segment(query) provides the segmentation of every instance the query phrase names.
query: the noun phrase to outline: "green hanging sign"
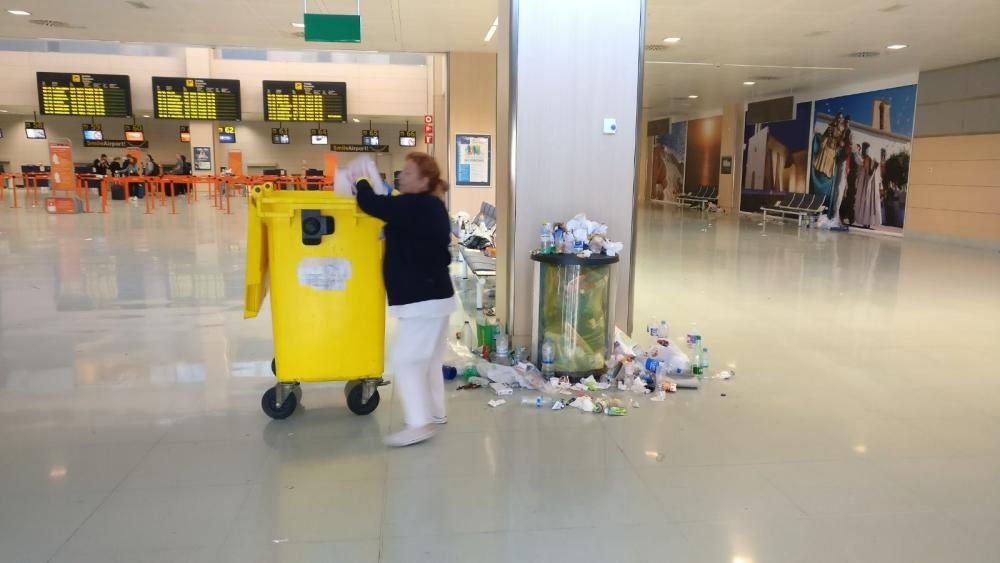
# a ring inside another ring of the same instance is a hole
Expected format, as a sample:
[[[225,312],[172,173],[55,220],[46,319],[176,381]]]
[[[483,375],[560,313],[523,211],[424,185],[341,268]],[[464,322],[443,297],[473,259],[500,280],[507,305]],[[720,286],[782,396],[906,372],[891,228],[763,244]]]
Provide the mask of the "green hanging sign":
[[[306,41],[314,42],[361,43],[361,14],[325,14],[305,13],[303,21],[305,26],[304,37]]]

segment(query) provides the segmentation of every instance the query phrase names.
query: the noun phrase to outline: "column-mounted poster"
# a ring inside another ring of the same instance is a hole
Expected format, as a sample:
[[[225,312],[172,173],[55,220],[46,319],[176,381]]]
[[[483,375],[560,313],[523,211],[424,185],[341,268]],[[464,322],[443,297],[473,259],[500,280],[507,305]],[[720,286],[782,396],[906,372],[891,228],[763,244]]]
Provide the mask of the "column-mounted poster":
[[[491,187],[491,135],[459,134],[456,138],[456,156],[455,185],[467,187]]]
[[[212,171],[211,147],[193,147],[193,169],[197,171]]]

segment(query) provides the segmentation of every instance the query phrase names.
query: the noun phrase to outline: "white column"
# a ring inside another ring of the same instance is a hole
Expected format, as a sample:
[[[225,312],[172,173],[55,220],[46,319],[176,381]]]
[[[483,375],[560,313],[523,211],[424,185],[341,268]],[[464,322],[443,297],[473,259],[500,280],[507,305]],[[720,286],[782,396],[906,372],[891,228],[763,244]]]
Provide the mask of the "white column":
[[[498,169],[509,163],[509,168],[497,176],[498,215],[503,232],[499,238],[498,283],[498,312],[519,344],[530,339],[533,302],[531,250],[537,248],[542,222],[567,220],[580,211],[609,225],[610,239],[626,244],[617,268],[616,324],[626,328],[630,322],[633,226],[636,196],[637,137],[644,40],[644,0],[500,0],[498,75]],[[618,127],[615,134],[603,133],[604,119],[615,119]]]

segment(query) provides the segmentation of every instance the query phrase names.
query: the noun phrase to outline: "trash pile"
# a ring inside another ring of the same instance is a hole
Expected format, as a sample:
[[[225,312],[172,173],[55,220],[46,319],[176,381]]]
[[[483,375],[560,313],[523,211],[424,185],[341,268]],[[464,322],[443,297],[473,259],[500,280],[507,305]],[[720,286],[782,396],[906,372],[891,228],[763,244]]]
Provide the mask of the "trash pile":
[[[589,220],[582,212],[564,223],[545,223],[542,228],[540,247],[538,252],[542,254],[574,254],[584,257],[589,257],[595,254],[600,255],[615,256],[624,248],[622,243],[609,241],[607,237],[608,225]]]
[[[574,382],[567,376],[547,376],[550,370],[540,370],[528,360],[525,348],[510,350],[508,336],[502,332],[491,335],[476,334],[467,321],[455,341],[449,341],[450,348],[445,369],[446,380],[457,377],[464,381],[457,390],[488,390],[493,398],[487,403],[494,408],[505,405],[517,389],[530,392],[520,400],[520,404],[559,411],[569,407],[590,413],[617,416],[627,415],[629,408],[639,408],[639,403],[632,395],[649,395],[652,402],[664,402],[669,393],[675,393],[682,389],[700,389],[709,367],[708,349],[696,329],[692,328],[678,345],[668,337],[668,328],[665,320],[648,323],[646,332],[652,342],[644,348],[616,327],[613,353],[606,373],[598,379],[592,375]],[[735,377],[735,369],[731,368],[714,375],[711,379],[727,380]],[[496,346],[481,345],[492,336]],[[543,350],[543,356],[551,355],[551,350]],[[616,392],[628,395],[615,397]]]

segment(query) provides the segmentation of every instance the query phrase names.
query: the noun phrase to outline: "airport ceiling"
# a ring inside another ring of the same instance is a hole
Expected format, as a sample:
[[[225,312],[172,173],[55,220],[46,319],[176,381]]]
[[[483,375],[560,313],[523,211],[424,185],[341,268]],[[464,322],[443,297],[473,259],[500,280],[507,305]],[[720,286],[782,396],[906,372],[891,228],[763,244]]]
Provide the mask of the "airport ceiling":
[[[826,90],[1000,56],[1000,0],[648,0],[644,102],[651,115],[694,116],[719,109],[723,104],[814,90]],[[294,23],[301,22],[303,3],[293,0],[0,0],[0,37],[78,39],[290,49],[324,48],[323,44],[305,43]],[[336,48],[399,52],[496,51],[496,40],[483,40],[497,13],[497,0],[362,0],[363,43]],[[309,0],[310,11],[347,13],[354,10],[355,0]],[[15,16],[4,12],[15,8],[30,11],[31,16]],[[901,43],[909,47],[894,52],[886,47]],[[664,43],[667,37],[680,37],[677,43]]]

